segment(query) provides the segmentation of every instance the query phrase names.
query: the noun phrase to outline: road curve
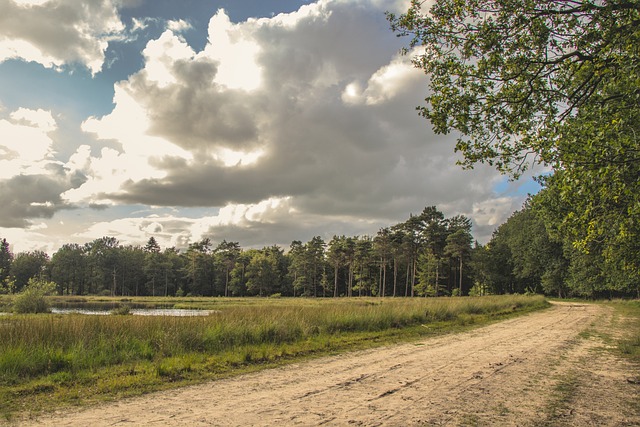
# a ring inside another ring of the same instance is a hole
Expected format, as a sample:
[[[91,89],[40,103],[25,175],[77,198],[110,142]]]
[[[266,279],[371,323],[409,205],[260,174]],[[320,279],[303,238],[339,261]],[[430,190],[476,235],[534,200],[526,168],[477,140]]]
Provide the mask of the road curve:
[[[581,333],[598,325],[605,327],[612,322],[612,311],[601,305],[564,303],[545,310],[462,333],[429,339],[416,343],[381,348],[318,359],[220,381],[137,397],[69,413],[60,413],[26,421],[25,425],[50,426],[129,426],[133,425],[184,426],[361,425],[370,426],[453,425],[631,425],[639,421],[636,415],[616,406],[616,393],[638,393],[638,388],[622,389],[626,367],[621,361],[605,361],[611,366],[603,373],[589,367],[604,362],[595,358],[610,357],[594,350],[603,344]],[[559,395],[563,381],[571,383],[576,396]],[[597,391],[591,388],[599,379],[602,383]]]

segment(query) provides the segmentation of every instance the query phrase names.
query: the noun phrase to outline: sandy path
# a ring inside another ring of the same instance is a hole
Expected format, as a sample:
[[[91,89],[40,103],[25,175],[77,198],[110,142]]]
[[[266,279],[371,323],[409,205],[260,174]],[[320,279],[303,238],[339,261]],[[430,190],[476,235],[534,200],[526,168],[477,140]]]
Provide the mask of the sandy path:
[[[371,350],[315,360],[226,380],[130,399],[73,413],[55,414],[51,417],[31,420],[26,424],[48,426],[121,426],[156,425],[160,426],[313,425],[514,425],[640,425],[638,414],[621,402],[620,396],[638,395],[639,386],[627,382],[626,378],[632,375],[630,368],[603,351],[596,351],[604,345],[595,338],[580,338],[579,333],[589,328],[610,326],[613,314],[606,308],[594,305],[558,304],[549,310],[506,321],[464,333],[431,339],[418,343]],[[568,380],[570,395],[560,394]]]

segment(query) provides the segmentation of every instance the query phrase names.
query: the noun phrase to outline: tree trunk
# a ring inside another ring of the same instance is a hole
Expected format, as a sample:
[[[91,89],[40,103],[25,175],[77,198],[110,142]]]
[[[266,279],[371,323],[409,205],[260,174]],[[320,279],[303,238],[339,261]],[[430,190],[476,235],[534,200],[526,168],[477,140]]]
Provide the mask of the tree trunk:
[[[396,297],[397,285],[397,272],[398,274],[397,267],[397,263],[395,257],[393,266],[394,268],[393,288],[393,297]]]
[[[386,272],[387,268],[386,257],[383,261],[383,270],[382,287],[382,291],[381,296],[384,297],[386,293]]]
[[[406,274],[405,287],[405,297],[408,297],[409,284],[410,276],[410,261],[408,261],[407,264]]]
[[[229,269],[227,266],[226,270],[225,285],[225,297],[228,297],[228,291],[229,273]]]
[[[416,260],[414,258],[413,263],[413,267],[411,283],[411,297],[414,297],[414,288],[416,272],[417,264]]]
[[[382,282],[383,278],[382,267],[382,257],[380,261],[379,273],[379,277],[378,296],[381,297],[382,295]]]
[[[313,268],[313,273],[312,284],[314,291],[314,297],[317,297],[317,265],[314,261]]]
[[[435,284],[435,296],[438,297],[439,295],[439,261],[440,260],[436,259],[436,265]]]
[[[112,296],[116,296],[116,272],[114,267],[113,272],[113,276],[112,293],[111,291]]]
[[[348,296],[351,297],[352,297],[352,291],[353,277],[353,273],[351,264],[349,264],[348,277]]]
[[[462,271],[463,264],[462,255],[460,258],[460,262],[459,269],[460,267],[459,280],[459,296],[462,296],[462,282],[463,278]]]

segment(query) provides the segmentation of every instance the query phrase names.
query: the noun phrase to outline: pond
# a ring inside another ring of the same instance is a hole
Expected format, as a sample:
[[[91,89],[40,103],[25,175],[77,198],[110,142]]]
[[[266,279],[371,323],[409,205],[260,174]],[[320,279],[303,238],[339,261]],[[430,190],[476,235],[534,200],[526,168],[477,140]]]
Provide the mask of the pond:
[[[198,316],[206,316],[214,312],[214,310],[200,310],[186,309],[164,308],[134,308],[130,310],[131,315],[150,316],[175,316],[179,317]],[[54,314],[74,314],[97,315],[110,315],[112,310],[102,309],[76,308],[61,307],[52,307],[50,311]]]

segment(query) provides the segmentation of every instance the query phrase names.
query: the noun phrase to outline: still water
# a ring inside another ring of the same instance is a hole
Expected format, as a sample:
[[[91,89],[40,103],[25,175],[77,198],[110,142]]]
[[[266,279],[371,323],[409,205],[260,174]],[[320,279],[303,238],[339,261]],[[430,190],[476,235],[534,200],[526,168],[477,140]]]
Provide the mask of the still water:
[[[206,316],[216,311],[214,310],[200,310],[184,309],[162,308],[143,308],[139,309],[131,309],[130,313],[134,315],[147,316],[176,316],[180,317],[191,316]],[[112,310],[73,308],[66,308],[52,307],[51,312],[55,314],[74,314],[72,313],[91,315],[110,315]]]

